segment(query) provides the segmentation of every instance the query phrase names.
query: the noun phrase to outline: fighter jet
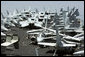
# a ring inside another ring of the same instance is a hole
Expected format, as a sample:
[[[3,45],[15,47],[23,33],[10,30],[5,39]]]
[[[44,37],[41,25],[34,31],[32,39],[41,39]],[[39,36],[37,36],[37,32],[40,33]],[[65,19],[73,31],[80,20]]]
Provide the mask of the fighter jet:
[[[75,41],[79,42],[80,41],[80,39],[76,39],[77,38],[71,37],[71,36],[67,36],[68,35],[60,34],[61,36],[63,36],[64,42],[69,43],[69,44],[75,43],[76,44],[76,42]],[[43,27],[43,29],[47,29],[48,30],[54,32],[54,36],[56,34],[56,30],[50,29],[49,28]],[[49,39],[49,38],[44,38],[42,39],[42,38],[41,36],[43,33],[40,34],[40,36],[38,37],[38,39],[41,39],[41,41],[45,39]],[[68,39],[69,38],[70,41],[67,41],[65,40],[67,38]],[[44,35],[46,32],[44,32]],[[50,38],[52,38],[51,36]],[[44,46],[45,44],[43,44]],[[57,24],[58,25],[58,24]],[[39,34],[39,33],[38,33]],[[52,34],[52,33],[51,34]],[[65,36],[66,36],[66,37]],[[70,38],[69,37],[70,37]]]
[[[16,35],[7,34],[6,37],[6,41],[3,43],[1,43],[1,46],[5,46],[6,47],[15,43],[18,41],[18,36]],[[13,37],[13,38],[12,39],[12,37]]]
[[[11,18],[9,17],[6,17],[2,18],[2,20],[4,24],[5,25],[12,26],[16,26],[11,22]],[[1,15],[3,16],[2,12]]]

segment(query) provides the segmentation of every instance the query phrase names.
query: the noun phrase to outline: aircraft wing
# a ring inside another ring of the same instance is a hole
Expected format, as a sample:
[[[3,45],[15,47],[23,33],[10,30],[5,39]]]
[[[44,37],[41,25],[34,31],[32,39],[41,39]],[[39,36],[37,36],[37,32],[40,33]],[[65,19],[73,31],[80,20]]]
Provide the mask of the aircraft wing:
[[[8,29],[3,26],[1,26],[1,29],[4,30],[8,31]]]
[[[27,31],[27,33],[38,32],[44,30],[42,29],[36,29],[38,30],[33,30]]]
[[[67,44],[62,41],[60,42],[64,45],[61,46],[66,47],[73,47],[77,45],[75,44]]]
[[[1,36],[5,36],[7,35],[2,32],[1,33]]]
[[[79,42],[69,41],[68,41],[64,39],[63,41],[68,44],[79,44]]]
[[[82,34],[78,34],[73,37],[76,37],[84,36],[84,33],[80,33]]]
[[[72,53],[75,55],[84,55],[84,50],[79,51]]]
[[[19,40],[11,40],[11,42],[5,42],[0,45],[2,46],[8,46],[18,41]]]
[[[33,33],[28,33],[30,34],[34,34],[38,35],[39,33],[40,32],[35,32]]]
[[[52,37],[46,37],[42,39],[44,40],[51,39],[56,40],[56,36],[50,36]]]
[[[67,36],[63,38],[69,40],[80,41],[82,39],[71,37],[72,36]]]
[[[56,46],[56,43],[50,43],[42,42],[37,43],[40,45],[51,46]]]
[[[42,42],[37,43],[40,45],[51,46],[56,46],[56,43],[50,43]],[[63,47],[72,47],[77,45],[74,44],[64,44],[63,42]]]
[[[73,47],[77,45],[74,44],[63,44],[63,47]]]

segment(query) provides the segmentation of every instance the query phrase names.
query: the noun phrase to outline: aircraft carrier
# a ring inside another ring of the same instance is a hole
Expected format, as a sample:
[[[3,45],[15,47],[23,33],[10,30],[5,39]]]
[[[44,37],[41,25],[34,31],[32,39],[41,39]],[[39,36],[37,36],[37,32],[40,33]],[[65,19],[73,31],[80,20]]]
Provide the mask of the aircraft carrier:
[[[36,11],[34,12],[29,10],[25,10],[19,13],[18,9],[17,11],[12,14],[14,15],[10,15],[8,11],[7,12],[8,16],[5,17],[2,12],[2,14],[1,14],[3,19],[1,19],[2,23],[1,21],[1,56],[84,56],[84,28],[81,27],[82,22],[81,21],[77,16],[79,16],[78,8],[77,10],[75,7],[72,9],[70,11],[68,7],[66,11],[65,10],[64,11],[62,7],[60,10],[60,13],[54,12],[45,11],[41,12],[43,11],[39,12],[36,8]]]

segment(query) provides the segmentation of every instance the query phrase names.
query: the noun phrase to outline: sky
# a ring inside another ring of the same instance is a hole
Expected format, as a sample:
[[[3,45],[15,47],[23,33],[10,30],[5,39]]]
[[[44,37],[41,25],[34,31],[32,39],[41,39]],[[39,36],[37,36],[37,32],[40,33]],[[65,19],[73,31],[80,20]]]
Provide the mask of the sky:
[[[24,9],[29,9],[30,7],[33,11],[36,7],[39,11],[43,11],[45,7],[45,10],[55,11],[56,8],[57,12],[59,12],[62,7],[64,10],[67,10],[68,5],[71,10],[73,7],[77,7],[75,8],[79,9],[80,14],[79,18],[82,19],[82,20],[84,24],[84,1],[1,1],[1,11],[5,16],[6,14],[6,10],[7,10],[12,13],[15,9],[18,9],[20,11]]]

